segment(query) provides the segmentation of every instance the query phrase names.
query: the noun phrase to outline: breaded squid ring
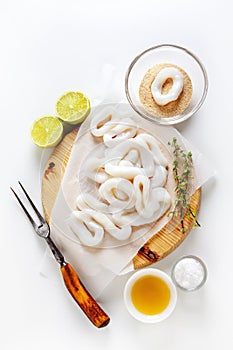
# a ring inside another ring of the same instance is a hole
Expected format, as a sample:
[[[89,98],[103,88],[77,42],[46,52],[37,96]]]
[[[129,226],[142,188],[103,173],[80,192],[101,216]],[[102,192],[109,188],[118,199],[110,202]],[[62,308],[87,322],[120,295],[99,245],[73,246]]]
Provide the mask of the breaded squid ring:
[[[159,71],[159,72],[155,78],[151,86],[151,92],[154,99],[157,104],[161,106],[164,106],[173,101],[176,101],[181,93],[183,89],[184,83],[184,78],[182,74],[177,68],[173,67],[166,67]],[[162,93],[162,89],[165,83],[169,78],[172,79],[173,83],[171,89],[165,94]]]

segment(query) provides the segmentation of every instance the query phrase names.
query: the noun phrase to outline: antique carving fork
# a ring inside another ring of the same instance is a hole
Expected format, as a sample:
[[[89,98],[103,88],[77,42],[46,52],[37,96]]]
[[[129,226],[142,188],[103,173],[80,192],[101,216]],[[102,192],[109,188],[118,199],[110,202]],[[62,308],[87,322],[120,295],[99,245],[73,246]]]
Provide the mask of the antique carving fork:
[[[110,320],[109,316],[105,313],[89,293],[84,286],[80,280],[78,276],[70,264],[66,262],[64,257],[54,243],[50,237],[50,228],[48,224],[44,218],[40,213],[34,204],[26,191],[20,181],[19,184],[21,187],[31,206],[35,212],[39,221],[38,225],[31,216],[15,191],[12,187],[11,189],[31,223],[36,233],[41,237],[45,239],[49,246],[56,260],[60,265],[61,270],[65,285],[72,296],[86,315],[95,326],[99,328],[107,326]]]

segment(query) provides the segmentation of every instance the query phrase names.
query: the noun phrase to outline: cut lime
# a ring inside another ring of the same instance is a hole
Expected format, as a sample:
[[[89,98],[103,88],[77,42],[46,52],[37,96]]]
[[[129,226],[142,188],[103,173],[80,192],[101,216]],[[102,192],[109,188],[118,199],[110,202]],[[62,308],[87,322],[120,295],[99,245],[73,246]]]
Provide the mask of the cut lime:
[[[58,100],[56,104],[56,111],[59,118],[64,121],[70,124],[77,124],[81,122],[86,118],[90,111],[90,102],[89,100],[83,93],[79,92],[68,92],[64,94],[58,99]]]
[[[56,117],[52,116],[45,116],[36,120],[32,126],[31,131],[31,137],[34,143],[38,146],[43,148],[52,147],[56,146],[61,140],[63,135],[63,125],[61,121]]]

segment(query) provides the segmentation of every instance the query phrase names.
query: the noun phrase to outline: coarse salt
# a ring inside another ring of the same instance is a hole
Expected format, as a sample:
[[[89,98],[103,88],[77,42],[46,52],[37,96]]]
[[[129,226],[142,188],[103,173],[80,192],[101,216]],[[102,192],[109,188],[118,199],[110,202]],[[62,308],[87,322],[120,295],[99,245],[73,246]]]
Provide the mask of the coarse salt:
[[[200,261],[196,260],[196,259],[191,257],[187,257],[180,260],[176,265],[173,272],[173,275],[175,279],[177,284],[181,287],[187,290],[194,290],[200,286],[203,281],[205,277],[205,271],[203,266]]]

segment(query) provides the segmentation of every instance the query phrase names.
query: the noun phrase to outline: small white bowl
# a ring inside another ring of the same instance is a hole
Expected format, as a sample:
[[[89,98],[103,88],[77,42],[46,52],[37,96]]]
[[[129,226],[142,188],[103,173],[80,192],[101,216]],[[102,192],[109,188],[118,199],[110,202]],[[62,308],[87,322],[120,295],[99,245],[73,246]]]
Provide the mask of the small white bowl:
[[[128,280],[125,286],[124,291],[124,302],[127,309],[130,314],[136,319],[142,322],[147,323],[156,323],[165,320],[169,316],[170,316],[174,309],[176,305],[177,299],[177,293],[176,288],[174,284],[169,275],[162,271],[157,269],[151,268],[147,268],[138,271],[133,274]],[[142,277],[147,276],[152,276],[160,277],[167,285],[170,291],[170,300],[167,307],[160,313],[152,315],[148,315],[140,312],[133,304],[131,295],[132,289],[136,281]]]

